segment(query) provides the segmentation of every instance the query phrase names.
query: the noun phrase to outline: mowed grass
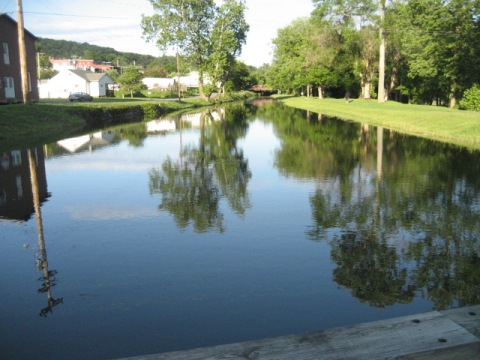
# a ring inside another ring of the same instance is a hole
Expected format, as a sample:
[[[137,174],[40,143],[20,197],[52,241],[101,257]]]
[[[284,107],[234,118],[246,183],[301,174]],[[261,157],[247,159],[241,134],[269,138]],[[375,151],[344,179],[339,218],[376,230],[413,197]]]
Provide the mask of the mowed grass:
[[[286,105],[326,115],[357,122],[367,123],[375,126],[379,126],[403,133],[441,141],[473,149],[480,150],[480,112],[464,111],[437,106],[411,105],[390,101],[380,104],[375,100],[368,101],[356,99],[352,100],[347,104],[344,99],[324,99],[301,97],[279,97]]]
[[[160,104],[165,109],[165,113],[205,105],[200,99],[187,99],[180,101],[162,101],[143,99],[96,99],[92,102],[78,103],[70,103],[66,100],[47,100],[26,105],[20,104],[0,105],[0,150],[7,150],[31,147],[53,142],[67,137],[81,135],[86,129],[86,120],[80,116],[82,112],[77,110],[83,107],[100,107],[105,108],[126,107],[150,103]]]
[[[50,142],[63,137],[75,134],[85,127],[85,120],[72,114],[66,106],[32,104],[32,105],[14,104],[0,106],[0,149],[24,148]]]
[[[480,112],[463,111],[435,106],[412,105],[402,104],[391,101],[381,104],[374,100],[370,101],[354,99],[348,104],[342,99],[321,99],[315,98],[278,96],[286,105],[347,120],[379,126],[403,133],[419,136],[457,145],[471,149],[480,150]],[[81,133],[85,126],[85,120],[78,115],[75,109],[79,107],[104,107],[131,106],[149,102],[159,102],[154,100],[138,99],[97,99],[91,103],[80,103],[70,104],[64,100],[55,100],[26,105],[21,104],[0,106],[0,149],[23,148],[51,142]],[[180,102],[176,101],[161,101],[167,113],[182,109],[205,105],[200,99],[185,99]]]

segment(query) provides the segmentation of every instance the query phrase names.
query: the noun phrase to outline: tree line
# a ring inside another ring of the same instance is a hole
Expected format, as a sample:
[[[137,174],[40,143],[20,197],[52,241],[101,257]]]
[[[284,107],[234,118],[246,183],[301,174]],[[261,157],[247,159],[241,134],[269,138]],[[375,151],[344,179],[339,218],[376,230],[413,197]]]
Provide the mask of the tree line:
[[[390,99],[407,102],[456,106],[466,93],[480,84],[480,1],[476,0],[313,0],[315,7],[310,16],[296,21],[279,31],[274,43],[275,48],[273,62],[267,73],[267,80],[273,87],[292,92],[305,91],[307,95],[324,96],[339,96],[348,92],[354,96],[366,99],[377,98],[380,103]]]
[[[133,85],[128,87],[132,93],[139,88],[141,77],[174,77],[187,74],[191,71],[197,71],[199,75],[199,95],[207,101],[215,92],[217,98],[228,92],[248,89],[257,83],[255,68],[247,65],[237,59],[245,42],[249,27],[244,18],[245,0],[224,0],[220,6],[213,0],[199,2],[193,0],[185,1],[157,0],[151,1],[153,8],[153,15],[143,17],[141,23],[144,39],[155,43],[161,52],[166,54],[176,50],[176,56],[165,55],[157,57],[131,53],[123,53],[110,48],[62,40],[39,39],[36,50],[41,54],[40,58],[41,78],[51,78],[54,74],[49,67],[49,57],[62,58],[83,58],[92,59],[98,62],[110,62],[113,66],[122,66],[122,75],[129,78],[123,82]],[[117,80],[116,73],[111,73],[112,77]]]
[[[73,41],[61,40],[57,40],[46,38],[39,38],[37,42],[37,51],[55,59],[92,59],[99,62],[110,62],[114,65],[126,66],[136,64],[136,65],[146,67],[155,61],[156,57],[151,55],[137,54],[139,53],[121,52],[112,48],[93,45],[85,42],[81,43]]]

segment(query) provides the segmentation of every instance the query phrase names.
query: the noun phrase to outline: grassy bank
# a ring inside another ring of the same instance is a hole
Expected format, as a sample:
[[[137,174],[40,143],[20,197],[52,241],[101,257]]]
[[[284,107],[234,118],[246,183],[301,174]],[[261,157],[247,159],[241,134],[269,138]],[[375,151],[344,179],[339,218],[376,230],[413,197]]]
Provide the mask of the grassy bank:
[[[301,97],[279,97],[284,103],[289,106],[357,122],[367,123],[371,125],[384,127],[395,131],[454,144],[472,149],[480,150],[480,112],[463,111],[434,106],[408,105],[391,101],[381,104],[375,101],[353,100],[348,104],[342,99],[324,99]]]
[[[184,101],[155,101],[128,99],[123,100],[113,99],[97,99],[91,103],[80,103],[70,104],[64,100],[44,101],[28,105],[16,104],[0,106],[0,147],[2,151],[36,146],[56,141],[65,138],[80,135],[91,129],[98,129],[115,124],[139,121],[148,116],[152,118],[179,110],[208,105],[198,99],[188,99]]]

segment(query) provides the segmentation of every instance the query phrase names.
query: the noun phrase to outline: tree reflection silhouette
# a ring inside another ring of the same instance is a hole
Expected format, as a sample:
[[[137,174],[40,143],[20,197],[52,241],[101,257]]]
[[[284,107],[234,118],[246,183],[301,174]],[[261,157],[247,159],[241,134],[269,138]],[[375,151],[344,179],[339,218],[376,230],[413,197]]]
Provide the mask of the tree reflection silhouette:
[[[200,140],[197,148],[185,147],[181,149],[180,160],[174,161],[168,157],[163,163],[161,169],[155,168],[149,171],[149,186],[151,194],[160,194],[162,199],[158,209],[172,214],[178,227],[184,229],[192,222],[195,232],[205,232],[214,229],[220,232],[225,230],[223,222],[224,216],[220,209],[220,200],[225,197],[232,209],[238,214],[243,214],[249,206],[247,187],[251,174],[248,168],[248,161],[243,157],[243,153],[237,149],[236,144],[237,137],[245,132],[237,130],[246,128],[244,109],[232,108],[225,110],[225,117],[214,123],[211,109],[206,110],[200,114]],[[224,111],[217,109],[218,114]]]
[[[397,303],[407,303],[414,299],[414,286],[408,284],[408,276],[407,269],[398,266],[399,258],[394,248],[389,247],[386,243],[378,240],[376,234],[369,231],[359,233],[349,232],[341,235],[339,239],[334,242],[331,255],[333,260],[338,266],[333,272],[334,281],[352,290],[352,294],[361,301],[377,307],[383,307]]]
[[[480,186],[478,154],[442,144],[390,132],[361,125],[351,124],[325,117],[318,121],[302,117],[302,112],[289,114],[288,119],[274,120],[283,145],[276,155],[275,165],[286,175],[300,179],[314,179],[318,187],[310,196],[313,223],[307,231],[307,237],[315,241],[327,241],[331,246],[331,256],[337,267],[334,271],[334,279],[340,284],[350,289],[358,299],[379,307],[411,301],[416,293],[430,300],[437,310],[459,305],[480,304],[480,271],[477,267],[480,241]]]

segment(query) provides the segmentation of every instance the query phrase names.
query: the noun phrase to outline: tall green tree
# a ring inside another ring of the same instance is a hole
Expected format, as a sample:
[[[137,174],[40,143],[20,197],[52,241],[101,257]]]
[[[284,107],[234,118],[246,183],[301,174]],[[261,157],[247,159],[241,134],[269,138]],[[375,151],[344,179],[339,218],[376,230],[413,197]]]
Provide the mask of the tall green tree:
[[[151,77],[167,77],[176,75],[177,69],[177,64],[176,57],[172,56],[160,56],[151,62],[147,67],[145,74],[149,73]],[[180,74],[184,74],[188,73],[188,69],[180,68]]]
[[[205,76],[210,75],[210,81],[215,87],[218,81],[224,83],[229,69],[234,63],[235,56],[239,54],[242,46],[245,41],[248,27],[244,19],[245,0],[223,0],[221,6],[217,6],[214,0],[149,0],[155,12],[152,16],[143,16],[141,24],[145,38],[150,41],[155,41],[158,47],[164,51],[175,47],[199,73],[199,93],[202,99],[209,100],[204,88]]]
[[[133,93],[142,89],[144,84],[140,81],[143,77],[143,74],[136,68],[132,67],[124,69],[122,74],[116,79],[121,85],[123,89],[130,92],[131,97],[133,97]]]
[[[308,26],[308,19],[300,19],[295,21],[288,26],[279,30],[276,38],[272,41],[275,47],[272,66],[269,70],[269,82],[276,88],[285,90],[289,92],[298,91],[306,86],[307,82],[305,67],[306,63],[305,58],[305,50],[307,43],[305,34]]]
[[[154,41],[159,49],[164,51],[176,48],[178,52],[187,57],[199,73],[199,92],[201,97],[206,99],[203,88],[204,84],[204,76],[210,51],[210,31],[215,12],[215,4],[213,0],[149,0],[155,12],[152,16],[143,16],[141,23],[144,37],[150,41]]]
[[[269,81],[274,88],[290,91],[307,88],[306,94],[309,96],[313,94],[314,87],[318,89],[317,93],[320,98],[324,96],[326,89],[351,88],[355,61],[353,53],[358,49],[352,47],[347,35],[349,31],[338,32],[334,25],[326,21],[317,18],[305,19],[297,20],[288,26],[279,30],[277,37],[274,41],[275,46],[273,63],[269,73]]]
[[[229,72],[228,79],[225,84],[226,91],[237,91],[250,89],[253,85],[257,84],[257,80],[254,75],[252,68],[248,66],[244,63],[237,60]]]
[[[329,22],[344,39],[349,53],[355,55],[354,64],[359,79],[362,90],[362,97],[366,99],[370,98],[372,91],[372,84],[378,64],[378,42],[377,35],[374,28],[377,18],[377,3],[373,0],[362,1],[358,0],[313,0],[315,7],[312,16],[322,21]]]
[[[49,79],[56,75],[59,71],[54,70],[52,64],[49,59],[49,57],[44,53],[40,53],[39,51],[38,55],[38,59],[37,57],[38,64],[37,64],[39,71],[38,75],[39,79],[43,80],[44,79]]]
[[[391,13],[395,20],[390,31],[399,33],[402,55],[407,63],[405,83],[409,85],[409,91],[414,97],[417,102],[426,103],[448,104],[452,108],[466,89],[470,88],[474,83],[479,81],[480,65],[479,59],[480,51],[480,2],[476,0],[446,0],[410,0],[406,2],[395,3]]]
[[[325,22],[316,22],[309,20],[305,33],[306,41],[306,45],[303,49],[305,62],[305,70],[310,89],[310,85],[318,87],[318,97],[323,99],[326,88],[337,87],[341,86],[342,81],[341,77],[348,78],[348,66],[344,67],[345,61],[348,57],[343,50],[342,39],[332,26]],[[306,92],[311,94],[311,91]]]
[[[244,17],[245,7],[245,0],[224,0],[222,4],[218,9],[215,23],[212,29],[211,39],[212,47],[212,53],[210,57],[208,73],[213,84],[217,86],[217,100],[224,91],[224,86],[235,64],[235,59],[241,52],[242,47],[245,43],[247,34],[249,27]]]

